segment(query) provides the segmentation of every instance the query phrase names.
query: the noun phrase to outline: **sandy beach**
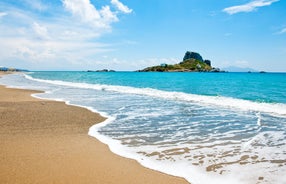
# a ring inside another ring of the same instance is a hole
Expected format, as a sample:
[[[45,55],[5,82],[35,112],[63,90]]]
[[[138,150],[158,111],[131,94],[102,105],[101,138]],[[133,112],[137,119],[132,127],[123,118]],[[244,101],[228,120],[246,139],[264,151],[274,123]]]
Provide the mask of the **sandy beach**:
[[[104,121],[104,118],[99,115],[82,108],[67,105],[64,103],[37,99],[30,96],[33,93],[39,93],[39,91],[12,89],[0,85],[0,149],[0,183],[7,183],[11,184],[20,183],[42,183],[95,183],[104,184],[133,183],[142,184],[150,183],[159,184],[157,183],[171,184],[188,183],[183,179],[171,176],[152,170],[143,167],[135,161],[117,156],[110,151],[107,146],[103,144],[94,138],[87,135],[89,128],[94,124]]]

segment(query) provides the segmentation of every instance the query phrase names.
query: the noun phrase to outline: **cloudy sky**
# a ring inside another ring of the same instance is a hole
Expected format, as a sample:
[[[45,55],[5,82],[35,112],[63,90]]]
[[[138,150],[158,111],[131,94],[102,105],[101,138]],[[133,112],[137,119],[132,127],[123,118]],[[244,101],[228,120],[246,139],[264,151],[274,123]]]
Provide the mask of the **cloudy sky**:
[[[134,70],[141,69],[147,66],[165,63],[173,64],[181,61],[186,50],[199,52],[204,58],[212,60],[212,65],[221,68],[230,66],[249,67],[259,70],[282,72],[286,70],[286,0],[220,0],[215,2],[211,0],[12,0],[0,0],[0,66],[23,68],[33,70],[74,70],[101,69],[105,68],[119,70]]]

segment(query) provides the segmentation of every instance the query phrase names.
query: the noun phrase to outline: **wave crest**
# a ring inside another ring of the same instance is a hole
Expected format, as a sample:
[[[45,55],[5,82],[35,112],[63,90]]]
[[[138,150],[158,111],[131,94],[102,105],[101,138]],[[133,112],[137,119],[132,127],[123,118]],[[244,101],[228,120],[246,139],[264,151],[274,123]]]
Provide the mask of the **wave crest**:
[[[36,81],[46,83],[57,85],[72,87],[79,88],[99,90],[108,91],[112,91],[122,93],[141,95],[144,95],[153,97],[179,101],[186,102],[198,103],[206,105],[220,106],[222,107],[239,109],[245,111],[251,111],[269,113],[276,116],[286,116],[286,104],[280,103],[265,103],[233,98],[232,97],[212,96],[208,96],[202,95],[192,94],[181,92],[176,92],[164,91],[156,89],[150,88],[138,88],[126,86],[106,85],[99,84],[79,83],[71,82],[56,80],[51,80],[37,79],[32,77],[28,75],[25,75],[25,78]]]

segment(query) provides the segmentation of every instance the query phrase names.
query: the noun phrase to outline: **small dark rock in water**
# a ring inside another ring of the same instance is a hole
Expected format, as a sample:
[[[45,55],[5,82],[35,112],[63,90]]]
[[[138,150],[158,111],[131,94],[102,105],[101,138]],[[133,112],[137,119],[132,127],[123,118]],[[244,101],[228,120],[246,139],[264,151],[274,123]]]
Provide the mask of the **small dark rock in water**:
[[[95,70],[97,71],[91,70],[87,70],[87,72],[115,72],[115,70],[112,70],[104,69],[102,70]]]
[[[98,70],[95,72],[108,72],[108,69],[104,69],[102,70]]]

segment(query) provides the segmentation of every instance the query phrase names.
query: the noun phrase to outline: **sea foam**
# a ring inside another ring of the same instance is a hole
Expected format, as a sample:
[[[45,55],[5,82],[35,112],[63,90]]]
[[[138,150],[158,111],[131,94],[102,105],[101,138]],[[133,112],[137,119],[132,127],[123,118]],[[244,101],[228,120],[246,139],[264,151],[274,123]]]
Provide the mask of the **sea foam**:
[[[275,115],[286,116],[286,105],[279,103],[264,103],[228,97],[214,96],[208,96],[192,94],[181,92],[173,92],[165,91],[149,88],[138,88],[126,86],[106,85],[97,84],[79,83],[71,82],[56,80],[50,80],[36,79],[28,75],[25,75],[26,78],[32,80],[52,84],[72,87],[79,88],[99,90],[106,91],[111,91],[123,93],[142,95],[173,100],[188,102],[194,102],[202,104],[219,106],[238,109],[246,111],[255,111],[259,112],[272,113]]]

